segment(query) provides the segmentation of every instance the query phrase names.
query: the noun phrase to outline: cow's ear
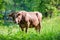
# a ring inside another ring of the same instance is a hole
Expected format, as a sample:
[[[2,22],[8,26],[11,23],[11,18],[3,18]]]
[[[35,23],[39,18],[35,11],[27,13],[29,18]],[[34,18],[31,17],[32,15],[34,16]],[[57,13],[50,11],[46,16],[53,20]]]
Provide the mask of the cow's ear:
[[[17,17],[21,15],[19,12],[17,15]]]
[[[10,14],[7,16],[11,17],[13,15]]]
[[[12,17],[14,13],[12,13],[7,16]]]

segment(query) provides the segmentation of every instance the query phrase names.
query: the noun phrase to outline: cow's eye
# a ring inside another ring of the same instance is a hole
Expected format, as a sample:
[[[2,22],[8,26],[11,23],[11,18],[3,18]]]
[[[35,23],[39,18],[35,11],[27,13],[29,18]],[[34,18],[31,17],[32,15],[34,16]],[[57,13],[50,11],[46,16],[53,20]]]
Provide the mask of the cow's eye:
[[[21,15],[19,14],[18,14],[17,17]]]
[[[19,13],[18,16],[20,15]]]

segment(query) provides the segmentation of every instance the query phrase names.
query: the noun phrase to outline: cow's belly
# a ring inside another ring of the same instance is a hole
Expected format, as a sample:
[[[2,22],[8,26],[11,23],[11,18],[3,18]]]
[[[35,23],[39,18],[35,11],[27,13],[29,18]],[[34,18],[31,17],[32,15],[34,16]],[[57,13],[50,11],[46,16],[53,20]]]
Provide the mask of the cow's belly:
[[[39,22],[37,17],[29,19],[31,20],[32,25],[36,26],[40,23]]]
[[[24,24],[20,24],[20,27],[25,28],[27,26]]]
[[[34,26],[32,25],[30,25],[29,28],[34,28]]]

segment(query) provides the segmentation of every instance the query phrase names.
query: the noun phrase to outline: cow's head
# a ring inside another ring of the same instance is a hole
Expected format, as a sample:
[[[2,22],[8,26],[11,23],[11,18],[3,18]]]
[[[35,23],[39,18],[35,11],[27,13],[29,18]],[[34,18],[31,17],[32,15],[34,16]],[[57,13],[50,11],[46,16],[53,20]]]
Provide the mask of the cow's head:
[[[10,16],[15,23],[16,21],[15,20],[17,16],[17,12],[11,12],[13,13],[9,14],[9,18]]]
[[[25,17],[27,12],[25,11],[21,11],[17,12],[15,20],[16,23],[19,23],[23,20],[25,20]]]
[[[12,18],[15,23],[20,23],[21,20],[24,19],[25,15],[26,17],[26,12],[24,11],[20,11],[18,12],[14,12],[9,15],[9,17],[13,17]]]
[[[16,15],[15,20],[15,21],[17,24],[20,23],[21,19],[22,21],[22,14],[18,12]]]

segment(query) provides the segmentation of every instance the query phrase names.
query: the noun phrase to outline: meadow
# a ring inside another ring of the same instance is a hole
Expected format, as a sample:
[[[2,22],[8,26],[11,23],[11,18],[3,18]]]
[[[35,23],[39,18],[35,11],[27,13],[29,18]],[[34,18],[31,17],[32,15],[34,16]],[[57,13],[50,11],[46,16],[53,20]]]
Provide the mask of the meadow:
[[[28,33],[22,32],[18,25],[13,23],[9,23],[6,25],[4,25],[4,21],[3,20],[1,21],[0,19],[0,40],[60,40],[60,16],[56,16],[58,17],[53,17],[50,19],[51,18],[46,18],[42,20],[42,25],[40,33],[36,32],[37,31],[33,28],[29,28],[28,31]]]

